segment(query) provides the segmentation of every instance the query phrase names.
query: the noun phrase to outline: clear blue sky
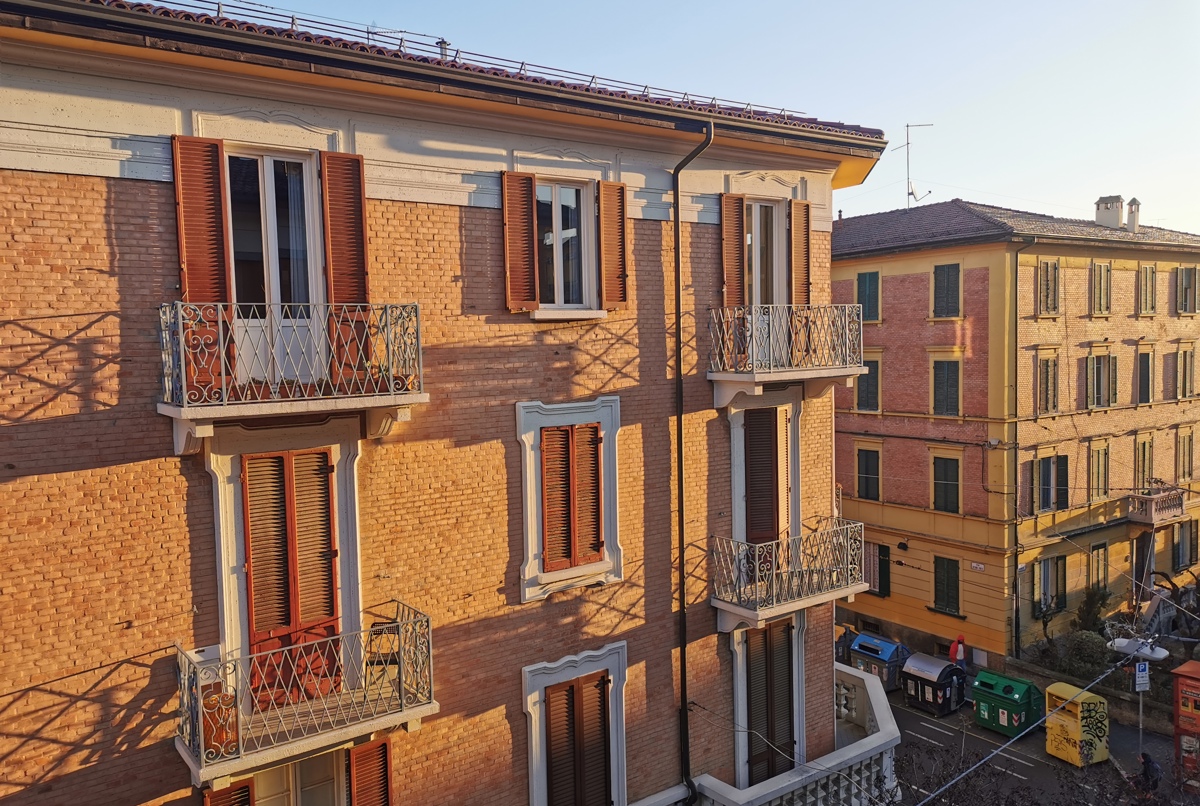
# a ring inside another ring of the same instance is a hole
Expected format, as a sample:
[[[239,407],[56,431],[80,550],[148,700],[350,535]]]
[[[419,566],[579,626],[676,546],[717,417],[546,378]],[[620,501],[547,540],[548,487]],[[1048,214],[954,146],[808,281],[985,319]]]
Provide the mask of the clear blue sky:
[[[691,3],[639,0],[581,3],[416,2],[276,0],[275,4],[299,12],[442,36],[466,50],[684,91],[800,110],[812,116],[885,129],[891,147],[864,185],[836,192],[834,202],[848,216],[905,206],[905,151],[893,149],[904,142],[904,123],[933,123],[913,133],[912,178],[927,203],[958,198],[1069,217],[1092,218],[1098,196],[1117,194],[1142,201],[1142,223],[1200,233],[1200,3],[1196,0],[1012,0],[1006,3],[802,0],[701,0]]]

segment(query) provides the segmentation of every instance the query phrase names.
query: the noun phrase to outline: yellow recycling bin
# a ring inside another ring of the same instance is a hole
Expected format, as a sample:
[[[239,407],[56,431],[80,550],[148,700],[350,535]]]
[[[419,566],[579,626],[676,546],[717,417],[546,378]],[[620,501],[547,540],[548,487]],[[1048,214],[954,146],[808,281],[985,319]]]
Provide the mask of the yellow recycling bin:
[[[1107,760],[1109,756],[1108,739],[1109,730],[1107,702],[1103,697],[1059,681],[1047,687],[1045,694],[1047,719],[1046,724],[1046,753],[1080,767]]]

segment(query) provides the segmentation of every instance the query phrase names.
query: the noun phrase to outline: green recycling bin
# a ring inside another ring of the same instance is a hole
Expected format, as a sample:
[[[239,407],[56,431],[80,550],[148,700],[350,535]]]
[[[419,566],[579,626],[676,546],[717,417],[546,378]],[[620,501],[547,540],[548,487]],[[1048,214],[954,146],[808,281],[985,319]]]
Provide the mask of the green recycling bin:
[[[978,672],[972,688],[976,724],[1011,737],[1017,736],[1042,717],[1044,705],[1042,693],[1032,681],[1006,676],[985,669]]]

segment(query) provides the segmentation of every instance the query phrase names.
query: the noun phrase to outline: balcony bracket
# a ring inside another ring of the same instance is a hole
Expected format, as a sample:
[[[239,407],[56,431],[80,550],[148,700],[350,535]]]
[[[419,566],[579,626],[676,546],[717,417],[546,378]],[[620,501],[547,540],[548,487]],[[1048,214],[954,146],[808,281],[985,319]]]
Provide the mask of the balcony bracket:
[[[738,395],[744,393],[750,396],[762,396],[764,384],[744,381],[726,380],[714,380],[714,407],[719,410],[730,406]]]
[[[406,406],[367,409],[365,422],[366,430],[366,437],[370,439],[380,439],[388,436],[396,423],[407,422],[411,420],[411,407]]]
[[[179,456],[198,454],[203,447],[204,439],[213,436],[213,420],[190,420],[172,419],[173,437],[175,454]]]
[[[421,721],[420,717],[415,719],[412,719],[402,724],[402,726],[407,733],[414,733],[420,730],[421,726]]]

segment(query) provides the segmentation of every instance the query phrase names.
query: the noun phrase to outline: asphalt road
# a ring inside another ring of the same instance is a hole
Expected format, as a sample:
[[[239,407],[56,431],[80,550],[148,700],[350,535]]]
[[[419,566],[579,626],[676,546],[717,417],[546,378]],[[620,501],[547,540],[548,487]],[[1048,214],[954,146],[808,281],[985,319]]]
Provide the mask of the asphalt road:
[[[906,706],[898,691],[890,697],[893,713],[901,733],[901,745],[896,749],[897,759],[909,757],[919,760],[935,759],[946,767],[957,769],[963,766],[956,760],[964,755],[973,758],[994,751],[1006,742],[1008,738],[975,725],[971,704],[967,703],[959,712],[939,718]],[[1002,776],[992,776],[997,780],[1007,781],[1010,786],[1026,786],[1047,795],[1045,803],[1053,804],[1060,785],[1058,771],[1073,769],[1070,765],[1045,753],[1045,732],[1039,728],[988,761],[987,765],[1002,772]],[[905,803],[916,803],[921,796],[912,796],[911,787],[906,787]]]

